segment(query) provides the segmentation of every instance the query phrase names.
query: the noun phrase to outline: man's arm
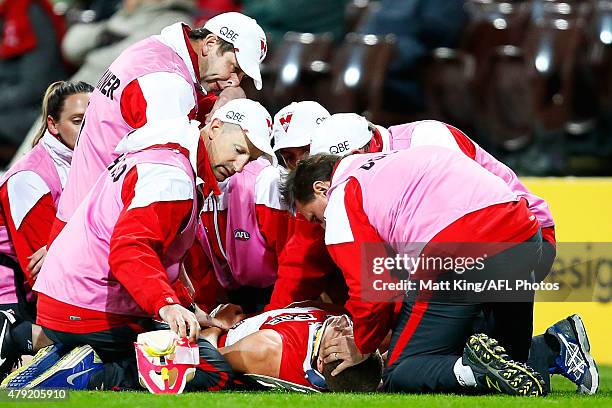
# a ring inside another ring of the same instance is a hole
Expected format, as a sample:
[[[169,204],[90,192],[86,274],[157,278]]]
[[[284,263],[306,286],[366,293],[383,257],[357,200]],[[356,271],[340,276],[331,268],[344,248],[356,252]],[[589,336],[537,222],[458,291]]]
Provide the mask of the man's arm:
[[[166,72],[156,72],[141,76],[127,84],[121,95],[120,108],[122,116],[126,123],[133,128],[139,128],[151,121],[169,119],[182,116],[195,118],[196,104],[193,88],[184,78],[177,74]]]
[[[255,185],[255,197],[256,217],[259,229],[268,246],[275,251],[277,259],[279,257],[288,240],[288,234],[290,214],[281,199],[280,186],[280,180],[281,176],[279,170],[272,165],[263,169],[257,177]]]
[[[275,330],[265,329],[256,332],[227,347],[220,348],[219,351],[229,363],[235,372],[265,375],[277,378],[279,378],[282,352],[282,338]]]
[[[334,269],[335,265],[326,249],[323,236],[324,232],[320,225],[309,222],[302,217],[298,215],[294,221],[295,225],[294,231],[280,255],[278,275],[270,301],[265,310],[272,310],[285,307],[292,302],[317,299],[325,291],[328,277]]]
[[[125,177],[122,192],[124,207],[115,226],[110,241],[109,265],[113,274],[139,305],[151,316],[156,316],[162,306],[180,303],[168,279],[167,273],[161,262],[161,258],[184,225],[185,220],[191,212],[193,196],[193,188],[187,174],[181,174],[182,170],[172,166],[143,164],[135,166]]]
[[[372,282],[362,281],[362,264],[371,265],[370,261],[376,257],[388,257],[383,240],[371,224],[363,209],[361,188],[357,180],[352,179],[344,186],[339,186],[329,200],[325,214],[327,218],[327,224],[326,241],[327,247],[332,258],[342,271],[349,289],[349,299],[345,306],[352,317],[354,324],[354,338],[359,351],[363,354],[373,353],[377,349],[387,335],[394,319],[394,304],[390,293],[373,294],[370,290],[370,295],[380,296],[380,299],[365,299],[364,293]],[[337,220],[347,220],[348,224]],[[341,216],[340,212],[346,213]]]

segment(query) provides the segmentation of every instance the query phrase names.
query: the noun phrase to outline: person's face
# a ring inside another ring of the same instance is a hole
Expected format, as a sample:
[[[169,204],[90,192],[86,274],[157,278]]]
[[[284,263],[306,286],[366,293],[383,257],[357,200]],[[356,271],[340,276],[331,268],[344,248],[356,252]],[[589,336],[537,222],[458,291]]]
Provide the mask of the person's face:
[[[324,213],[328,203],[327,196],[327,192],[330,185],[330,181],[315,181],[313,184],[314,198],[306,204],[299,201],[295,203],[297,211],[301,213],[309,222],[318,223],[325,229],[325,222]]]
[[[76,141],[91,93],[81,93],[68,96],[64,101],[63,109],[57,121],[50,116],[47,119],[47,125],[49,132],[55,136],[60,138],[70,149],[74,149]]]
[[[237,61],[235,51],[228,51],[221,54],[219,49],[220,45],[216,36],[210,35],[205,38],[199,62],[201,82],[208,92],[219,91],[231,86],[238,86],[245,75]]]
[[[248,139],[244,131],[238,125],[224,124],[219,119],[212,119],[214,120],[201,131],[201,137],[204,141],[210,163],[215,177],[219,182],[223,181],[237,172],[241,172],[245,165],[249,162],[261,156],[262,152],[255,147]]]
[[[310,145],[298,147],[291,147],[280,149],[279,152],[284,161],[285,165],[289,170],[293,170],[297,166],[297,162],[309,153]]]

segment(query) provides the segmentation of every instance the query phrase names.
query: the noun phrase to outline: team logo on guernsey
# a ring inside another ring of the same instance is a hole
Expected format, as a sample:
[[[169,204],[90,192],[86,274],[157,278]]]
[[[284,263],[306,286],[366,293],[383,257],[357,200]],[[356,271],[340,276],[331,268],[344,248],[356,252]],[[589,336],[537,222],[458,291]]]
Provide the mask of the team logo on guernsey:
[[[292,120],[293,112],[291,112],[282,116],[279,120],[279,122],[283,128],[286,133],[287,131],[291,121]]]
[[[292,314],[283,314],[272,318],[263,324],[273,325],[289,321],[312,321],[316,320],[315,316],[311,313],[296,313]]]
[[[241,241],[246,241],[250,239],[250,235],[248,232],[241,229],[236,229],[233,231],[234,237],[235,239]]]
[[[270,118],[266,118],[267,125],[269,129],[269,131],[272,131],[273,125],[273,124]]]
[[[265,40],[264,39],[260,39],[260,63],[264,59],[267,53],[267,44]]]

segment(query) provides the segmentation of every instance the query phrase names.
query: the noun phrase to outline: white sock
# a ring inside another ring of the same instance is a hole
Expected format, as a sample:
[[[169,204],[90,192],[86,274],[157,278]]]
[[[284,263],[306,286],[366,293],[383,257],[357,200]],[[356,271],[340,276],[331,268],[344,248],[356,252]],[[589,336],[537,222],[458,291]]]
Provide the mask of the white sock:
[[[457,380],[459,384],[465,387],[476,387],[477,384],[472,369],[468,366],[462,364],[462,359],[460,356],[454,365],[453,370]]]

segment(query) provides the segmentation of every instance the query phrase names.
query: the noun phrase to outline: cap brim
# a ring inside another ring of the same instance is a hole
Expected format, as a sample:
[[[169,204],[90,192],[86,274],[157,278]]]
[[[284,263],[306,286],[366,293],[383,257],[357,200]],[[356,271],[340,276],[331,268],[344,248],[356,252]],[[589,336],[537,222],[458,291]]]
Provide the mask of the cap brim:
[[[246,75],[250,77],[253,81],[256,89],[261,91],[263,83],[262,82],[260,69],[258,63],[254,64],[249,63],[252,61],[244,61],[244,58],[240,52],[237,52],[236,55],[237,61],[240,67]]]
[[[310,140],[305,139],[301,140],[292,139],[288,139],[280,142],[274,146],[273,151],[276,152],[281,149],[288,148],[298,147],[302,147],[306,146],[310,144]]]
[[[251,138],[248,131],[244,132],[249,140],[258,150],[262,151],[271,163],[275,164],[276,162],[276,158],[275,154],[273,150],[269,144],[261,141],[262,140],[257,140],[257,138]]]

